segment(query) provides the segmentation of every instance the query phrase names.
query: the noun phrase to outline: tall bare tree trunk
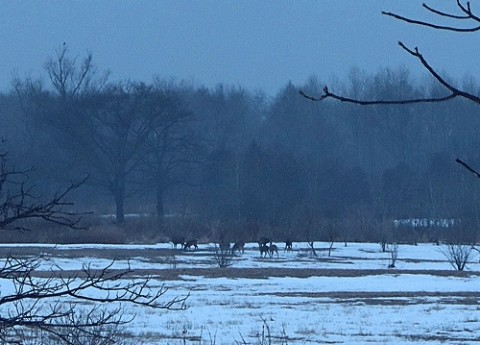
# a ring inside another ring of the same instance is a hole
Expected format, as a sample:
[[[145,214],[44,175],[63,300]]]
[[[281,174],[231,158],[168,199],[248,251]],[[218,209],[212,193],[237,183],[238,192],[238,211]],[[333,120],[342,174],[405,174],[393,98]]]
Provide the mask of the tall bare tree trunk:
[[[115,176],[114,190],[113,192],[115,201],[116,209],[116,222],[119,223],[123,223],[125,218],[124,217],[124,210],[125,188],[125,177],[121,174],[117,174],[116,178]]]
[[[163,220],[164,216],[164,212],[163,195],[163,190],[159,187],[157,187],[156,196],[156,208],[157,216],[159,220]]]

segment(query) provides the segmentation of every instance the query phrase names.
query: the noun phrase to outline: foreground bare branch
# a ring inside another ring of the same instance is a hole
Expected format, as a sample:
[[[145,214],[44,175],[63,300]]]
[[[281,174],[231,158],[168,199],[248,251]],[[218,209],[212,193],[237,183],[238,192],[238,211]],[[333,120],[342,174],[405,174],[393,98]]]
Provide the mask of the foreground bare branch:
[[[132,316],[125,313],[126,306],[138,306],[156,309],[185,309],[185,302],[189,295],[176,297],[166,301],[161,301],[168,289],[164,286],[153,288],[153,278],[131,279],[133,271],[129,269],[118,271],[112,269],[114,262],[101,270],[94,270],[88,265],[74,275],[56,266],[48,278],[35,278],[33,274],[40,264],[40,258],[24,260],[20,259],[8,258],[0,272],[0,277],[12,285],[12,293],[6,292],[7,283],[2,283],[3,292],[0,298],[0,340],[9,342],[35,332],[49,334],[64,344],[70,344],[71,331],[83,337],[98,335],[98,328],[115,327],[132,322]],[[102,334],[107,339],[109,335]]]
[[[455,161],[466,169],[472,173],[477,177],[480,178],[480,173],[479,173],[468,165],[468,164],[461,160],[457,158]]]
[[[155,288],[151,277],[132,279],[133,271],[129,268],[119,271],[113,269],[114,262],[101,269],[94,269],[89,265],[74,273],[65,271],[59,267],[50,267],[39,279],[38,272],[43,256],[31,259],[7,258],[0,263],[0,343],[23,344],[25,339],[34,338],[48,339],[41,343],[55,344],[119,344],[115,336],[120,330],[120,326],[132,321],[133,315],[126,312],[126,306],[136,306],[155,309],[184,309],[187,296],[177,297],[163,302],[163,298],[168,289],[164,285]],[[27,229],[26,220],[37,219],[75,229],[80,228],[81,214],[69,210],[74,204],[66,200],[68,195],[84,183],[87,177],[49,198],[42,200],[34,195],[32,188],[27,186],[28,178],[28,171],[18,170],[9,166],[6,152],[0,152],[0,230],[11,229]]]
[[[406,46],[402,41],[397,42],[401,48],[420,62],[420,63],[437,82],[445,88],[448,92],[445,96],[439,97],[425,97],[406,99],[396,99],[364,100],[353,98],[343,96],[330,91],[326,85],[323,89],[323,93],[319,96],[312,96],[300,90],[300,94],[307,99],[314,101],[321,101],[330,98],[342,102],[361,105],[400,105],[424,103],[435,103],[448,101],[457,98],[464,98],[480,105],[480,98],[479,96],[460,89],[454,86],[449,82],[430,64],[417,47],[412,49]],[[471,9],[469,1],[465,5],[459,0],[457,0],[457,6],[461,14],[457,15],[452,13],[444,12],[424,4],[424,8],[435,15],[456,20],[469,20],[480,23],[480,17],[476,16]],[[390,12],[382,12],[383,14],[408,23],[426,26],[431,28],[461,32],[472,32],[480,30],[480,24],[471,28],[460,28],[452,26],[443,26],[428,22],[415,20]]]
[[[464,33],[468,33],[480,31],[480,18],[473,13],[469,2],[463,3],[459,0],[456,1],[456,6],[459,11],[459,14],[443,11],[425,4],[422,5],[427,11],[437,16],[455,21],[454,25],[442,25],[427,21],[413,19],[405,16],[390,12],[382,11],[382,14],[410,24],[424,26],[432,29]],[[460,26],[455,22],[472,22],[472,26]]]
[[[457,95],[453,95],[451,94],[447,96],[438,98],[420,98],[410,99],[388,100],[363,100],[342,96],[333,92],[329,91],[328,87],[325,86],[321,95],[317,97],[309,95],[303,91],[299,92],[302,96],[310,100],[315,101],[320,101],[324,100],[328,98],[334,99],[341,102],[362,105],[401,105],[421,103],[428,103],[443,102],[457,97]]]
[[[480,104],[480,97],[456,88],[444,78],[433,68],[419,51],[418,48],[410,49],[403,43],[400,40],[398,43],[401,48],[420,61],[423,66],[431,75],[437,81],[449,91],[449,94],[442,97],[430,97],[406,99],[372,100],[362,100],[343,96],[332,92],[325,86],[321,95],[317,97],[309,95],[303,91],[299,93],[306,98],[313,101],[321,101],[330,98],[342,102],[363,105],[401,105],[425,103],[435,103],[448,101],[458,97],[465,98],[476,103]]]
[[[47,199],[40,200],[40,198],[34,194],[32,187],[28,186],[28,176],[29,170],[20,170],[9,166],[6,152],[0,153],[0,229],[3,230],[7,229],[24,230],[28,229],[24,222],[28,220],[39,219],[51,223],[75,229],[84,228],[81,224],[82,216],[89,213],[87,212],[83,213],[73,212],[69,210],[74,204],[67,200],[68,195],[85,183],[89,176],[87,176],[77,182],[72,182],[67,188]]]

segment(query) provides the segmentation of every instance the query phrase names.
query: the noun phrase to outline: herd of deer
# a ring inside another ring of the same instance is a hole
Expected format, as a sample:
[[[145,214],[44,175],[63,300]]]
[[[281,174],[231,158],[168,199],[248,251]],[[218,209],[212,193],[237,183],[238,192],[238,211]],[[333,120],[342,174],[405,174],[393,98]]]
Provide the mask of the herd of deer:
[[[273,243],[269,238],[263,237],[258,241],[260,254],[261,257],[265,257],[268,255],[271,257],[273,257],[275,253],[277,257],[279,256],[278,251],[278,246],[274,244]],[[284,252],[289,252],[293,251],[292,247],[293,243],[290,239],[286,239],[285,242],[285,247]]]
[[[260,258],[266,258],[268,254],[271,258],[275,253],[277,257],[279,256],[278,251],[278,246],[274,244],[270,239],[265,237],[261,237],[258,242],[260,254]],[[222,241],[219,244],[219,248],[221,252],[234,254],[239,253],[243,254],[245,249],[245,242],[242,241],[236,242],[231,246],[230,242]],[[175,249],[176,249],[179,244],[183,250],[198,249],[198,240],[194,239],[186,240],[186,237],[173,237],[171,240]],[[293,244],[292,240],[286,238],[284,252],[293,252],[293,247],[292,249]]]

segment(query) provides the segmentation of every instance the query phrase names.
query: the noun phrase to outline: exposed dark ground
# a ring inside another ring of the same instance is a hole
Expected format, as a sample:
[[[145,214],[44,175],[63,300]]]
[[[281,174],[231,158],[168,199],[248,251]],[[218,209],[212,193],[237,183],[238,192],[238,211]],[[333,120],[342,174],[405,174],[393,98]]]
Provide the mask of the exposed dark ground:
[[[297,278],[320,277],[358,277],[370,275],[397,274],[419,274],[435,276],[457,277],[480,276],[480,272],[445,270],[410,270],[388,269],[333,269],[311,268],[238,268],[232,267],[222,268],[213,266],[209,268],[200,268],[196,267],[176,269],[135,269],[128,275],[137,276],[151,276],[160,277],[164,280],[181,280],[181,275],[194,276],[202,276],[212,278],[228,277],[226,278],[266,279],[270,277],[292,277]],[[103,248],[61,249],[30,246],[28,247],[0,247],[0,257],[29,257],[42,256],[77,258],[91,257],[112,260],[126,260],[141,257],[150,262],[160,262],[173,254],[202,256],[210,259],[214,253],[203,250],[196,252],[186,252],[170,249],[147,249]],[[43,276],[52,272],[35,272],[35,275]],[[66,275],[78,273],[73,271],[62,271]]]

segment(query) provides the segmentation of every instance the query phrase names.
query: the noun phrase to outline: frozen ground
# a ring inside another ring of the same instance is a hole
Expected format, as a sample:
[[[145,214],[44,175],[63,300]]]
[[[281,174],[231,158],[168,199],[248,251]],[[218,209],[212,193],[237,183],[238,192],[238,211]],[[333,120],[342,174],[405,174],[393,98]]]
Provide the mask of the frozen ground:
[[[391,256],[382,252],[378,244],[351,243],[347,247],[337,242],[329,258],[326,243],[317,243],[318,258],[311,255],[306,244],[296,243],[293,253],[284,253],[282,247],[277,258],[261,259],[256,244],[247,244],[245,254],[236,256],[231,269],[218,268],[213,259],[214,245],[208,244],[200,245],[198,251],[173,251],[170,244],[119,246],[94,245],[30,246],[0,246],[0,252],[26,255],[43,252],[46,258],[39,270],[51,270],[53,263],[67,270],[79,269],[85,262],[101,268],[115,258],[115,268],[121,269],[128,266],[138,270],[138,277],[145,272],[152,274],[159,287],[164,283],[169,289],[164,299],[190,294],[187,303],[188,309],[183,311],[171,311],[131,308],[126,311],[137,317],[125,330],[135,339],[135,343],[156,344],[260,344],[262,339],[277,344],[440,344],[480,344],[480,266],[477,256],[473,256],[465,274],[456,274],[447,261],[441,247],[428,244],[416,246],[400,245],[395,269],[387,269]],[[246,279],[243,271],[263,271],[257,276],[249,274]],[[2,284],[2,294],[7,285]]]

